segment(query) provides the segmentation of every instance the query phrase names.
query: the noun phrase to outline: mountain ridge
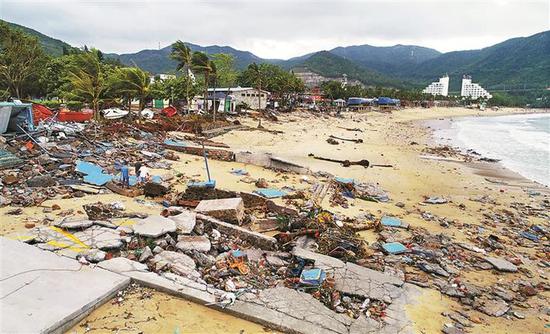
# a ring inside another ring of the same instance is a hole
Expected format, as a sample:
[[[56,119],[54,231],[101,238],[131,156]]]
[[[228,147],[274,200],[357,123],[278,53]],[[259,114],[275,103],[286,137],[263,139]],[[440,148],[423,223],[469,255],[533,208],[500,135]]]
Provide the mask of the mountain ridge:
[[[526,37],[515,37],[482,49],[455,51],[442,53],[434,49],[420,46],[399,44],[381,47],[365,44],[337,47],[330,50],[324,50],[286,59],[264,59],[248,51],[236,49],[228,45],[221,46],[217,45],[203,46],[191,43],[186,43],[194,51],[201,51],[208,54],[221,53],[228,53],[235,56],[235,65],[237,69],[244,69],[251,62],[277,64],[288,70],[299,67],[305,67],[318,74],[328,77],[338,77],[345,73],[349,77],[360,81],[367,85],[387,85],[393,87],[421,88],[444,74],[460,77],[464,74],[472,75],[474,81],[490,88],[508,85],[519,85],[528,83],[537,87],[550,87],[550,31],[545,31]],[[176,64],[169,56],[171,49],[170,45],[160,49],[147,49],[132,53],[108,53],[104,56],[118,59],[125,65],[136,65],[154,74],[175,72]],[[33,29],[7,22],[9,24],[38,37],[47,52],[55,56],[59,55],[62,47],[72,47],[63,41],[47,36]],[[460,80],[452,79],[451,90],[456,90]]]

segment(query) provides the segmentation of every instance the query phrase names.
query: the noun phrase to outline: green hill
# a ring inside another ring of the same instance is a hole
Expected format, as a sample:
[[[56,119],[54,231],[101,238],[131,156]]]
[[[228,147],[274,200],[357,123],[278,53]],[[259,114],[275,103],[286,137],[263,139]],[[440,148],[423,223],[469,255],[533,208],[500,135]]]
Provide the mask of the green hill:
[[[21,30],[27,34],[37,37],[41,45],[46,53],[52,56],[59,56],[63,54],[63,46],[67,49],[71,49],[73,47],[68,44],[60,40],[52,38],[41,33],[37,31],[17,24],[8,22],[6,21],[0,20],[0,22],[6,22],[10,27]]]
[[[338,78],[345,74],[351,79],[355,79],[360,81],[367,86],[380,86],[403,87],[404,83],[387,75],[384,75],[371,69],[365,68],[349,60],[336,55],[328,51],[320,51],[301,61],[295,62],[291,64],[293,69],[300,68],[306,68],[311,71],[330,78]]]

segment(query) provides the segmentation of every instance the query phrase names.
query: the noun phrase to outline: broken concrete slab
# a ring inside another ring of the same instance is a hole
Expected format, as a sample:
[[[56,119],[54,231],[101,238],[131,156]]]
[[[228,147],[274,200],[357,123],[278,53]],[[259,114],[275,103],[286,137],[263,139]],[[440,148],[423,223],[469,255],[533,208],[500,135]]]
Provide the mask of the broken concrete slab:
[[[251,231],[242,227],[234,225],[227,223],[206,215],[201,214],[197,214],[197,219],[203,223],[207,229],[216,229],[222,233],[240,238],[241,239],[248,241],[253,244],[257,247],[268,250],[271,250],[276,248],[277,243],[276,239],[257,232]]]
[[[509,272],[517,272],[518,268],[513,264],[505,259],[492,257],[485,257],[484,260],[489,263],[496,269],[500,271]]]
[[[0,237],[0,254],[2,254],[2,268],[0,282],[0,291],[2,292],[0,332],[5,333],[63,333],[88,314],[96,307],[110,299],[115,293],[129,284],[130,279],[98,268],[92,268],[84,266],[74,260],[47,252],[21,242]]]
[[[244,205],[243,200],[239,197],[235,198],[218,199],[208,200],[202,200],[195,209],[196,211],[201,213],[229,223],[240,225],[244,218]]]
[[[116,257],[118,258],[113,258],[99,263],[98,266],[99,267],[112,272],[119,273],[123,273],[133,271],[148,271],[147,265],[122,257]]]
[[[178,235],[178,242],[175,247],[183,251],[188,251],[195,250],[199,252],[206,252],[210,251],[211,245],[210,241],[207,237],[203,236],[192,236]]]
[[[325,270],[328,274],[333,274],[335,282],[335,288],[340,291],[349,294],[358,295],[391,303],[393,299],[398,297],[402,292],[400,287],[405,283],[397,277],[384,274],[384,273],[360,266],[350,262],[346,263],[338,259],[325,255],[298,248],[293,248],[292,255],[314,261],[315,267]]]
[[[193,259],[185,254],[172,251],[164,251],[156,255],[155,255],[151,261],[155,266],[157,270],[167,267],[172,270],[181,275],[189,275],[195,277],[200,277],[200,275],[195,271],[196,265]]]
[[[313,333],[348,333],[349,326],[351,326],[353,319],[342,314],[339,314],[329,309],[315,298],[308,294],[284,287],[276,287],[278,288],[267,289],[262,291],[258,294],[246,293],[239,297],[235,304],[229,307],[230,310],[256,314],[273,323],[279,324],[278,329],[288,332]]]
[[[54,224],[54,226],[64,229],[84,229],[90,227],[94,224],[94,221],[86,219],[64,219]]]
[[[509,304],[505,302],[505,301],[501,299],[491,300],[484,297],[475,301],[479,305],[474,305],[475,308],[484,313],[491,316],[499,317],[505,314],[510,308]]]
[[[120,248],[123,244],[122,238],[116,230],[104,227],[96,226],[91,227],[86,229],[86,230],[74,233],[74,236],[84,244],[91,248],[95,248],[105,250],[115,249]]]
[[[153,215],[143,219],[137,219],[136,225],[133,225],[133,230],[135,234],[147,237],[153,237],[155,238],[167,233],[171,233],[176,231],[176,221],[172,220],[159,215]]]
[[[86,260],[92,263],[96,263],[105,260],[106,254],[107,253],[103,251],[98,249],[91,249],[93,250],[85,251],[83,254]]]
[[[178,233],[187,234],[192,232],[195,226],[196,222],[196,213],[188,210],[183,210],[180,214],[167,217],[172,220],[176,223],[176,228]]]

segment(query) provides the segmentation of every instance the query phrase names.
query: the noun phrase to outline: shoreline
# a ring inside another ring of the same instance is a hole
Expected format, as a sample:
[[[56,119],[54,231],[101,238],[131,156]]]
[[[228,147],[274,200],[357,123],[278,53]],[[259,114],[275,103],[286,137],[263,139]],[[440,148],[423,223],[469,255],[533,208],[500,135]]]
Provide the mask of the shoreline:
[[[470,161],[450,161],[461,164],[471,169],[474,174],[490,178],[489,182],[496,182],[500,181],[507,186],[513,186],[522,188],[526,187],[545,191],[550,193],[550,186],[546,185],[521,174],[521,173],[506,166],[500,161],[494,162],[478,161],[480,160]],[[427,129],[432,140],[431,144],[437,146],[446,145],[457,149],[474,159],[485,158],[491,158],[493,157],[481,155],[477,156],[470,153],[470,150],[476,152],[473,148],[461,145],[455,131],[448,133],[449,137],[443,137],[437,138],[436,133],[442,131],[450,130],[453,122],[457,119],[484,117],[498,117],[528,115],[538,114],[541,115],[550,114],[549,110],[542,112],[524,112],[526,113],[513,112],[495,115],[465,115],[463,116],[421,120],[416,122]]]

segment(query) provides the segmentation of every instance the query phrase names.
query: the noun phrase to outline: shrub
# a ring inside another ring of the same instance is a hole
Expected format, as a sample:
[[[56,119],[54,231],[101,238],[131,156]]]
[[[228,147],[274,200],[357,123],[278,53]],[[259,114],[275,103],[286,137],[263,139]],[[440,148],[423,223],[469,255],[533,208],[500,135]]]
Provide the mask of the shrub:
[[[60,101],[52,100],[48,100],[39,102],[40,103],[51,109],[58,109],[60,106]]]
[[[78,111],[82,109],[84,104],[82,103],[84,102],[76,101],[69,101],[66,103],[66,107],[70,110],[74,111]]]

